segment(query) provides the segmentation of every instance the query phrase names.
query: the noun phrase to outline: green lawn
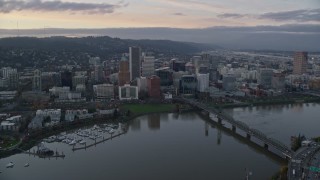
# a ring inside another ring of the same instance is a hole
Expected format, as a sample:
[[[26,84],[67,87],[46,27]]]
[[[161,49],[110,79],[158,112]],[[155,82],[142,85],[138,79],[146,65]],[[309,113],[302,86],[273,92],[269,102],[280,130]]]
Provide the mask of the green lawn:
[[[3,144],[0,146],[5,149],[6,148],[12,147],[13,146],[19,143],[19,140],[17,139],[14,139],[10,140],[5,140]]]
[[[133,113],[136,114],[148,113],[165,112],[174,110],[175,106],[174,104],[126,104],[121,106],[121,109],[126,110],[126,111],[129,110]]]
[[[317,137],[313,139],[317,142],[320,142],[320,137]]]

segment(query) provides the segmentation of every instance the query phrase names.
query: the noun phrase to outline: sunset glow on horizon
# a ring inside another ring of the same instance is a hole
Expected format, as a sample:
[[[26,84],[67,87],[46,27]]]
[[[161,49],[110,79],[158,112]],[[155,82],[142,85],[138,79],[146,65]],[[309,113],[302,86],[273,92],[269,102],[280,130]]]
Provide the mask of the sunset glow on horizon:
[[[198,0],[126,0],[92,0],[92,1],[78,0],[0,0],[0,29],[14,29],[18,28],[23,29],[50,28],[106,28],[129,27],[162,27],[185,28],[203,28],[217,26],[247,26],[270,25],[297,24],[320,24],[320,2],[317,0],[310,0],[302,1],[296,0],[288,1],[268,0],[270,1],[253,0],[249,3],[245,0],[226,0],[222,1]]]

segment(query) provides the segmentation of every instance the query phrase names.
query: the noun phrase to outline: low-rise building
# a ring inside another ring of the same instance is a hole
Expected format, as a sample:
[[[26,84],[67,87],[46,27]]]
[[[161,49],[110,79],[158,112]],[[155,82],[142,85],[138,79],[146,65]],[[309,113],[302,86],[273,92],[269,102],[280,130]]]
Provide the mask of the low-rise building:
[[[50,117],[50,120],[53,121],[60,121],[61,117],[61,109],[46,109],[42,110],[37,110],[36,112],[36,116],[46,118],[46,117]]]
[[[94,85],[93,87],[96,99],[97,100],[104,100],[113,99],[114,97],[114,86],[111,84],[101,84],[97,85]]]
[[[82,97],[80,92],[62,92],[59,94],[59,98],[54,101],[57,102],[83,102],[87,99],[83,98]]]
[[[93,118],[93,114],[92,113],[88,113],[88,110],[86,109],[79,110],[81,109],[77,110],[66,110],[65,115],[65,121],[71,122],[77,119],[81,120],[84,119]]]
[[[53,87],[50,89],[49,90],[50,95],[59,96],[60,93],[70,92],[70,87],[69,86],[66,86],[62,87]]]
[[[13,123],[6,121],[2,121],[0,125],[0,131],[13,131],[17,132],[19,130],[19,126],[18,126],[14,123]]]
[[[128,84],[123,85],[125,86],[119,86],[119,99],[122,100],[128,100],[137,99],[139,98],[138,93],[138,87],[136,86],[131,86]]]
[[[110,109],[106,110],[100,110],[96,111],[98,112],[98,115],[104,116],[109,115],[113,115],[115,110],[116,109]]]
[[[8,131],[15,132],[19,131],[20,125],[21,125],[22,117],[21,115],[17,115],[19,116],[14,116],[10,117],[5,120],[1,122],[0,127],[0,131]]]
[[[10,100],[14,99],[17,94],[17,91],[0,91],[0,100]]]

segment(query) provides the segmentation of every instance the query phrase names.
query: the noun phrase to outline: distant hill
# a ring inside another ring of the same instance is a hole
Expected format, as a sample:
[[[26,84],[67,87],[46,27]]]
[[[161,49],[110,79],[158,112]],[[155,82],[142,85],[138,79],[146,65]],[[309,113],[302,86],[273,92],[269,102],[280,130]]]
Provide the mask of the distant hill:
[[[293,51],[313,51],[318,52],[320,44],[320,24],[285,24],[287,25],[273,26],[250,26],[222,27],[197,28],[193,29],[173,28],[156,27],[148,28],[113,28],[91,29],[68,29],[56,28],[34,29],[6,29],[0,29],[0,37],[10,37],[19,35],[24,36],[40,37],[53,36],[83,37],[88,36],[107,36],[115,38],[140,40],[142,39],[165,40],[169,40],[181,42],[190,42],[212,44],[225,48],[236,50],[246,49],[257,50]],[[184,49],[186,52],[190,45]],[[175,50],[181,49],[177,47]],[[160,41],[158,45],[162,44]]]
[[[74,38],[59,36],[54,37],[39,38],[33,37],[18,37],[0,38],[0,48],[21,48],[26,49],[49,50],[58,50],[77,51],[81,51],[99,54],[104,53],[121,53],[128,52],[128,46],[140,46],[145,51],[151,51],[157,53],[191,54],[207,50],[219,48],[219,47],[212,45],[196,43],[182,42],[173,41],[167,40],[132,40],[128,39],[112,38],[107,36],[97,37],[80,37]]]

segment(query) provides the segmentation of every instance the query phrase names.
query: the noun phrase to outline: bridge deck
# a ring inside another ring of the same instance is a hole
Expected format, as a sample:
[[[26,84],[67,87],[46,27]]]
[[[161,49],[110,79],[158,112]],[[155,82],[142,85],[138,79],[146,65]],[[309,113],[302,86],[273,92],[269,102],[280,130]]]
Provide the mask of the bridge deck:
[[[235,119],[227,114],[220,112],[216,109],[207,107],[207,106],[201,103],[193,101],[189,99],[183,98],[178,99],[184,102],[207,112],[215,114],[221,119],[226,121],[237,128],[238,128],[250,135],[255,137],[269,146],[271,146],[280,151],[284,154],[289,157],[292,157],[293,151],[288,147],[284,144],[279,141],[272,138],[268,138],[265,134],[258,130],[251,128],[246,124],[243,122],[235,120]]]

